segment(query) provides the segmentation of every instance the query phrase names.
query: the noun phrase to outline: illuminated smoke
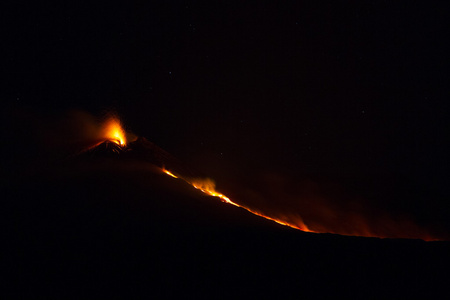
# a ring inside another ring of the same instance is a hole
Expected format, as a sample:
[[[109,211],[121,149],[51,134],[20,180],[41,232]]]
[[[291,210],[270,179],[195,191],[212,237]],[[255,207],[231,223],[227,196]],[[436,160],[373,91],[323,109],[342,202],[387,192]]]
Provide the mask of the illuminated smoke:
[[[103,128],[102,132],[102,136],[105,140],[109,140],[114,142],[119,145],[124,146],[126,145],[126,135],[119,118],[115,115],[110,114],[104,122],[102,126]]]
[[[51,157],[67,157],[79,153],[96,146],[103,142],[108,140],[124,147],[128,142],[135,140],[136,136],[129,132],[125,131],[121,121],[117,114],[110,112],[105,113],[100,118],[89,113],[79,110],[71,110],[59,116],[48,116],[44,119],[37,121],[38,127],[36,129],[39,142],[43,152]]]
[[[234,202],[228,197],[223,194],[219,193],[215,188],[215,184],[213,180],[208,178],[203,179],[197,178],[192,179],[184,178],[180,177],[179,175],[175,175],[171,172],[162,168],[162,171],[171,177],[181,179],[193,186],[195,188],[210,196],[217,197],[223,202],[242,208],[254,214],[270,220],[282,225],[290,227],[301,230],[307,232],[312,232],[303,222],[299,216],[295,222],[288,222],[282,219],[274,218],[257,211],[236,203]]]
[[[325,184],[321,185],[311,181],[305,180],[296,185],[280,176],[266,176],[265,181],[260,183],[258,192],[244,187],[245,192],[237,193],[239,200],[233,200],[216,190],[214,181],[210,179],[186,178],[163,168],[163,172],[170,176],[184,181],[208,195],[219,198],[223,202],[242,208],[254,214],[273,221],[277,223],[307,232],[320,233],[331,233],[352,236],[387,238],[404,238],[421,239],[426,241],[441,240],[414,223],[410,218],[399,216],[392,216],[371,207],[362,199],[356,196],[352,196],[337,185]],[[344,205],[343,197],[347,197],[351,199]]]
[[[277,174],[259,174],[247,176],[251,182],[242,182],[233,189],[226,189],[232,192],[232,196],[223,194],[217,190],[213,180],[196,178],[187,172],[188,168],[181,163],[174,164],[174,158],[161,150],[147,153],[156,161],[152,162],[161,168],[165,161],[171,161],[174,168],[163,169],[165,174],[178,180],[182,180],[204,193],[217,198],[221,201],[244,209],[254,214],[284,225],[307,232],[324,233],[332,233],[344,235],[387,238],[414,238],[426,240],[439,240],[434,235],[429,233],[410,218],[388,214],[382,210],[373,208],[361,198],[335,185],[327,183],[320,183],[304,179],[296,182],[290,178]],[[111,113],[100,119],[81,111],[72,111],[62,118],[48,123],[43,131],[42,140],[53,152],[74,153],[80,153],[87,149],[91,149],[106,141],[111,141],[122,147],[136,138],[125,131],[118,117]],[[131,153],[134,145],[130,145]],[[147,151],[144,146],[143,151]]]

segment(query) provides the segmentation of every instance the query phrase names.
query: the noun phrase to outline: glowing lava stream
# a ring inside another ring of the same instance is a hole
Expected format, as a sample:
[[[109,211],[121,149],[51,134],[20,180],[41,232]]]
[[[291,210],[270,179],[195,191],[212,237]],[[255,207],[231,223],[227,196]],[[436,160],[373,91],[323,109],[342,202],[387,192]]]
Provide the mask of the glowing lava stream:
[[[249,208],[240,205],[232,201],[224,195],[214,190],[214,183],[210,180],[204,180],[201,182],[194,182],[173,174],[173,173],[165,169],[161,169],[164,173],[174,178],[180,179],[206,194],[211,196],[220,198],[222,202],[224,202],[244,209],[256,215],[267,219],[275,222],[282,225],[286,226],[306,232],[315,232],[311,230],[303,223],[299,226],[298,225],[290,224],[278,219],[272,218],[252,210]]]
[[[219,198],[223,202],[242,208],[253,214],[283,225],[306,232],[323,233],[329,233],[352,236],[359,236],[383,238],[407,238],[420,239],[428,241],[441,239],[432,238],[419,227],[407,221],[391,222],[386,225],[381,225],[375,224],[374,231],[370,225],[369,221],[365,222],[363,212],[360,213],[362,214],[335,212],[342,217],[347,217],[344,226],[337,225],[336,229],[325,228],[321,225],[311,222],[310,224],[315,230],[311,230],[295,212],[293,214],[275,210],[273,214],[269,212],[272,216],[268,216],[264,213],[236,203],[226,196],[216,191],[214,182],[210,179],[205,179],[186,177],[168,170],[162,167],[161,171],[174,178],[182,180],[207,195]],[[127,136],[117,115],[113,114],[109,114],[103,123],[98,125],[96,132],[99,143],[85,150],[91,149],[107,141],[113,142],[118,146],[106,144],[107,149],[117,154],[134,148],[131,144],[131,148],[126,147],[127,141]],[[323,217],[323,213],[319,212],[318,218]],[[333,209],[328,209],[325,211],[333,211]]]

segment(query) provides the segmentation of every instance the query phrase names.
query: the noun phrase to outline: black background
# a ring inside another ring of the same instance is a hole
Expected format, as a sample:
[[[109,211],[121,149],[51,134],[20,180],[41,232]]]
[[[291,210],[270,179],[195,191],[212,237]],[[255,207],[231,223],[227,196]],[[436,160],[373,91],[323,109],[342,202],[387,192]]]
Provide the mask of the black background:
[[[79,109],[98,115],[111,108],[119,113],[126,127],[137,135],[146,137],[182,160],[221,182],[238,181],[247,174],[273,172],[293,179],[326,177],[356,189],[378,205],[411,211],[422,218],[435,219],[442,224],[448,219],[448,109],[449,83],[448,8],[443,3],[373,1],[317,2],[296,1],[284,3],[269,1],[254,3],[243,1],[153,1],[138,3],[30,3],[17,1],[16,5],[2,9],[2,70],[4,77],[1,91],[2,105],[3,181],[44,156],[46,149],[40,145],[40,125],[70,110]]]
[[[393,4],[378,2],[328,4],[285,4],[265,3],[257,5],[220,2],[209,4],[186,1],[162,4],[157,2],[123,5],[22,5],[13,10],[6,10],[4,68],[8,73],[3,97],[8,106],[20,104],[44,111],[75,108],[84,109],[96,113],[106,108],[116,108],[129,128],[181,153],[181,147],[192,147],[192,151],[202,151],[200,141],[209,150],[238,156],[269,155],[282,162],[325,160],[334,167],[352,168],[347,163],[356,155],[353,169],[390,168],[427,172],[434,178],[445,164],[445,124],[448,71],[446,7],[435,5]],[[374,162],[368,166],[358,166],[358,159]]]
[[[122,117],[126,126],[138,135],[146,137],[183,159],[201,163],[207,156],[218,164],[222,161],[243,167],[256,168],[269,161],[271,166],[289,172],[344,174],[398,174],[447,193],[445,171],[448,161],[446,140],[448,81],[447,8],[436,4],[372,2],[318,3],[269,3],[252,4],[221,2],[209,3],[182,1],[163,3],[150,1],[146,3],[98,5],[92,4],[24,4],[5,11],[3,69],[7,74],[2,97],[7,112],[18,107],[47,114],[72,109],[81,109],[96,114],[114,108]]]

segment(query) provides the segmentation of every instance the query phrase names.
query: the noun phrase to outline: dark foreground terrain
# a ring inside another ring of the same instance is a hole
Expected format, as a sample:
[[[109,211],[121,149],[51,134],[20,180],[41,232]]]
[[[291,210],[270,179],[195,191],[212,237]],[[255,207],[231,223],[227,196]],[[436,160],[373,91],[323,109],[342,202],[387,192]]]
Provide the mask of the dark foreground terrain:
[[[182,182],[165,175],[149,163],[103,158],[71,162],[11,179],[2,192],[3,254],[6,265],[1,269],[5,279],[2,291],[7,297],[46,298],[99,298],[112,296],[157,298],[202,296],[210,298],[229,296],[241,298],[323,296],[334,297],[340,295],[359,298],[399,298],[409,296],[430,297],[447,293],[450,243],[446,242],[426,242],[419,240],[402,240],[348,237],[334,235],[305,233],[282,226],[221,202],[216,198],[206,196]]]

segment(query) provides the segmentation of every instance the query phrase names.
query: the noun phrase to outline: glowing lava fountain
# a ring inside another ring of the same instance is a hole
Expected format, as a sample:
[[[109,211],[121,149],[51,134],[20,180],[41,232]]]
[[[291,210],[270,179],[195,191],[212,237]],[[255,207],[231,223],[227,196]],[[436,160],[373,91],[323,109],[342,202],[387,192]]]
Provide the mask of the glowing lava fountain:
[[[116,117],[114,116],[110,116],[106,121],[103,126],[104,136],[107,140],[110,140],[117,144],[121,146],[125,146],[127,141],[126,142],[126,137],[125,132],[122,127],[120,120]]]
[[[181,180],[190,185],[194,188],[209,196],[215,197],[228,204],[244,209],[253,214],[283,225],[306,232],[321,233],[330,233],[343,235],[385,238],[407,238],[420,239],[428,241],[441,240],[432,236],[413,222],[406,220],[387,220],[382,216],[378,218],[369,216],[363,212],[342,209],[325,206],[330,201],[325,196],[322,200],[322,194],[314,190],[315,202],[302,207],[292,206],[280,209],[276,206],[266,207],[262,210],[248,205],[238,204],[225,195],[217,191],[214,181],[208,178],[195,178],[194,172],[164,150],[143,138],[136,139],[127,144],[126,134],[118,117],[111,114],[101,126],[100,142],[89,149],[95,151],[101,145],[107,145],[107,151],[127,157],[134,158],[138,157],[160,168],[161,172],[177,180]],[[311,188],[307,185],[301,188],[307,190],[303,195],[308,196]],[[305,211],[305,215],[309,217],[304,219],[297,213]],[[306,219],[308,225],[304,224]]]

